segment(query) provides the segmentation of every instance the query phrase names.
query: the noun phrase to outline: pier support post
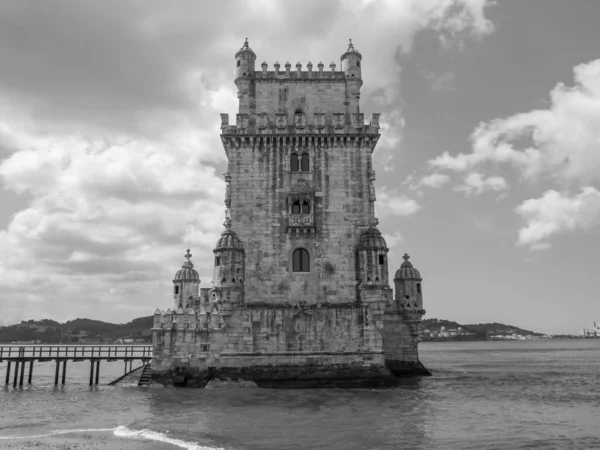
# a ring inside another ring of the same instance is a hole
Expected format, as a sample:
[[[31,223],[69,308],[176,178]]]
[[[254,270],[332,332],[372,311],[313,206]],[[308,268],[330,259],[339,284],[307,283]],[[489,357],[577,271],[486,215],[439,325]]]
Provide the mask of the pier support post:
[[[22,361],[21,364],[21,369],[19,382],[19,386],[21,387],[23,386],[25,367],[25,361]]]
[[[5,384],[8,385],[9,385],[10,379],[11,361],[8,361],[7,366],[6,373],[6,377]]]
[[[55,377],[55,385],[58,385],[59,374],[60,366],[60,362],[57,358],[56,362]]]
[[[94,364],[94,359],[91,359],[90,364],[90,371],[89,382],[89,386],[92,386],[93,382]]]
[[[66,374],[67,361],[66,358],[63,362],[62,382],[62,386],[63,385],[65,384]]]
[[[96,365],[95,383],[97,386],[99,382],[100,360],[97,360]]]
[[[17,385],[17,383],[19,368],[19,361],[16,361],[15,364],[15,368],[13,381],[13,385],[14,389]]]
[[[28,384],[32,384],[32,377],[33,367],[34,361],[32,360],[31,359],[29,367],[28,380]]]

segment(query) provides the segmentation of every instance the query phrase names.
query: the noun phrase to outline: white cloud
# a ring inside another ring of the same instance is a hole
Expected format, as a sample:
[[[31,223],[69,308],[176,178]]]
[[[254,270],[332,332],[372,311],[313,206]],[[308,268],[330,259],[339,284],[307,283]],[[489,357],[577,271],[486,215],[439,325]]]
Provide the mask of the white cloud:
[[[428,82],[431,92],[435,94],[454,91],[456,88],[455,84],[456,80],[454,73],[450,72],[445,72],[440,74],[436,74],[433,72],[425,72],[423,75]]]
[[[564,182],[572,182],[584,184],[600,180],[600,101],[600,59],[579,65],[574,68],[575,86],[569,87],[559,82],[551,93],[551,107],[546,110],[535,110],[480,124],[471,136],[473,147],[472,153],[462,153],[452,157],[447,151],[428,163],[436,170],[469,171],[489,163],[501,164],[506,163],[517,169],[525,180],[534,180],[543,175]]]
[[[400,194],[397,190],[388,190],[385,186],[377,191],[377,200],[375,204],[376,213],[378,217],[401,216],[407,216],[415,213],[421,209],[421,206],[413,199],[404,194]]]
[[[451,179],[449,175],[445,174],[438,173],[434,173],[422,177],[414,186],[414,188],[422,187],[423,186],[433,188],[439,188],[449,183]],[[413,188],[413,186],[410,187]]]
[[[464,193],[467,196],[472,196],[479,195],[485,192],[498,192],[508,190],[508,184],[504,178],[499,176],[489,176],[487,177],[480,173],[473,172],[462,178],[462,183],[455,187],[455,191]]]
[[[519,231],[518,245],[529,246],[533,250],[539,250],[549,248],[550,244],[544,241],[551,236],[557,234],[578,229],[587,229],[598,224],[600,220],[600,191],[593,187],[584,187],[580,193],[570,196],[564,193],[560,193],[554,190],[548,190],[539,198],[526,200],[515,209],[517,213],[527,220],[527,225]]]
[[[384,233],[384,238],[388,247],[390,249],[397,245],[399,243],[404,241],[404,240],[403,236],[397,231],[390,234],[391,233]]]

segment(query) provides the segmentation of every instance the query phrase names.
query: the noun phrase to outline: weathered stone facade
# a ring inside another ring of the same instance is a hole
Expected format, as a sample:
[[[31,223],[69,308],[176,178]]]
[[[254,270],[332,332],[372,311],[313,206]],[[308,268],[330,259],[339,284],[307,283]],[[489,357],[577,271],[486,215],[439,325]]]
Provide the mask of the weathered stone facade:
[[[255,70],[256,56],[247,43],[235,54],[239,107],[235,125],[230,125],[228,115],[222,114],[221,137],[229,163],[226,180],[226,227],[215,248],[213,288],[198,290],[199,281],[189,255],[174,281],[174,310],[155,312],[153,376],[158,383],[203,387],[212,377],[249,379],[264,387],[358,386],[390,384],[396,376],[429,374],[418,360],[417,330],[423,311],[420,273],[406,260],[395,276],[396,300],[388,283],[387,247],[374,218],[375,193],[372,154],[379,137],[379,114],[373,114],[368,125],[359,109],[362,55],[351,44],[341,58],[341,72],[332,63],[328,72],[320,62],[316,72],[310,62],[305,72],[298,63],[294,72],[288,62],[282,72],[277,62],[273,72],[263,63],[260,71]]]

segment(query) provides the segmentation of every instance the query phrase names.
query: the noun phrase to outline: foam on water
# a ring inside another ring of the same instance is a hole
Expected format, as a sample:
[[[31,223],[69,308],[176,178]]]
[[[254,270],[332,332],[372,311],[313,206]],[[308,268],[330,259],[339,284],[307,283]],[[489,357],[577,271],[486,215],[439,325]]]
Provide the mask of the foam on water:
[[[225,450],[221,448],[201,446],[196,443],[189,442],[179,439],[169,437],[164,434],[147,429],[137,430],[133,430],[123,426],[118,426],[114,431],[114,435],[118,437],[131,438],[137,438],[157,441],[170,444],[182,448],[190,450]]]
[[[116,437],[125,438],[130,438],[156,441],[168,444],[189,450],[225,450],[221,448],[201,446],[193,442],[188,442],[180,439],[168,437],[165,434],[146,429],[138,430],[129,429],[125,426],[119,426],[115,428],[83,429],[61,430],[55,430],[45,434],[22,436],[0,436],[0,440],[32,439],[50,437],[69,434],[97,432],[112,432]]]

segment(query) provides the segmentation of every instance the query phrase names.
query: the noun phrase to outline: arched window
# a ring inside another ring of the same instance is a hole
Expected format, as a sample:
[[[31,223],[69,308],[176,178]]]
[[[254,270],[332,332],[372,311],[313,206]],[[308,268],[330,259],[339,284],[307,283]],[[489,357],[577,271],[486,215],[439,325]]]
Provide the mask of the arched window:
[[[309,254],[307,250],[302,248],[299,248],[294,251],[293,256],[293,272],[310,272],[310,261]]]
[[[303,201],[301,211],[302,214],[309,214],[310,212],[310,206],[308,202],[307,201]]]
[[[292,214],[300,214],[301,212],[300,202],[299,201],[295,201],[292,205]]]
[[[298,154],[292,152],[290,162],[291,170],[292,172],[296,172],[299,171],[299,161]]]
[[[310,171],[309,170],[309,156],[307,153],[303,153],[301,157],[301,171],[306,172]]]

